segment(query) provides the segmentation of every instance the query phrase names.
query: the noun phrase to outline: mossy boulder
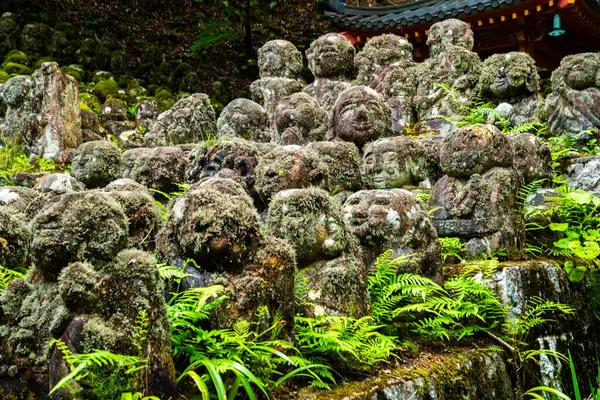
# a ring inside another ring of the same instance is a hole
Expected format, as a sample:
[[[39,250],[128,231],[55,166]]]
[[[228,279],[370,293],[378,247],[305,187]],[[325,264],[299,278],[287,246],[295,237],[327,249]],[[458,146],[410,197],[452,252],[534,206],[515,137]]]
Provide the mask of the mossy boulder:
[[[9,74],[20,75],[31,75],[33,71],[25,65],[9,62],[6,63],[3,63],[1,67],[5,72]]]
[[[30,58],[23,52],[16,50],[11,50],[5,57],[3,62],[6,63],[10,62],[18,64],[20,64],[28,66],[30,62]]]
[[[74,178],[67,172],[63,173],[54,173],[48,174],[40,178],[35,184],[34,189],[40,192],[55,195],[59,195],[72,192],[77,192],[85,190],[85,185]]]
[[[53,32],[51,28],[44,24],[40,23],[26,24],[21,32],[20,41],[20,48],[27,53],[31,55],[40,55],[47,51],[50,47],[53,36]]]
[[[46,279],[55,281],[61,270],[71,262],[87,260],[97,262],[110,260],[126,245],[128,230],[128,222],[121,206],[111,197],[104,193],[96,191],[85,191],[65,194],[57,201],[47,207],[36,216],[32,223],[32,231],[31,256],[37,272]]]
[[[22,213],[30,220],[46,205],[51,195],[45,195],[31,188],[18,186],[4,186],[0,188],[0,206],[6,206]]]
[[[5,83],[10,79],[10,75],[6,72],[0,69],[0,84],[4,84]]]
[[[81,66],[75,65],[68,65],[70,66],[63,67],[61,68],[64,73],[71,76],[77,80],[78,82],[82,82],[84,80],[85,76],[85,71]]]
[[[56,61],[53,57],[47,56],[43,56],[45,57],[40,57],[35,63],[35,69],[39,69],[41,68],[43,63],[50,62],[54,62]]]
[[[87,93],[80,93],[80,102],[88,107],[90,110],[95,111],[99,110],[102,104],[99,99],[95,95]]]
[[[103,187],[112,181],[121,177],[122,171],[121,151],[111,142],[101,140],[84,143],[77,149],[72,164],[72,173],[74,177],[82,182],[90,189]]]
[[[112,79],[100,81],[94,86],[93,93],[103,102],[108,98],[117,96],[120,89],[119,85],[116,81]]]
[[[9,51],[17,48],[17,44],[18,38],[19,28],[18,24],[14,20],[14,19],[8,16],[2,16],[0,19],[0,58]]]
[[[259,104],[247,99],[240,98],[232,101],[222,110],[218,119],[217,124],[220,136],[231,138],[241,138],[254,141],[267,142],[271,141],[271,133],[269,127],[269,118],[267,112]]]
[[[181,149],[176,147],[160,147],[156,148],[138,148],[125,151],[122,155],[124,169],[123,172],[123,178],[129,178],[150,188],[166,193],[172,193],[178,189],[177,184],[184,181],[187,159],[185,152]]]
[[[127,55],[124,51],[119,50],[111,52],[110,57],[110,70],[114,73],[118,74],[126,70],[128,64],[128,60]]]
[[[12,208],[4,206],[0,206],[0,265],[6,268],[14,269],[26,267],[27,256],[31,231],[29,224],[25,222],[27,218],[25,215]]]

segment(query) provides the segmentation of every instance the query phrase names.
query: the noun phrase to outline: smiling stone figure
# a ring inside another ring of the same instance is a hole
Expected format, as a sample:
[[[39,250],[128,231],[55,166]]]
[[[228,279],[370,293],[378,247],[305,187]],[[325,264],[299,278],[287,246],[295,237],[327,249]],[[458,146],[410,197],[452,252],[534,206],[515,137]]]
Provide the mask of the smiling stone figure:
[[[385,103],[380,95],[371,88],[364,86],[357,86],[346,90],[340,94],[332,110],[330,122],[330,129],[327,136],[327,140],[340,140],[354,143],[361,150],[366,143],[385,137],[392,135],[391,124],[391,110]]]

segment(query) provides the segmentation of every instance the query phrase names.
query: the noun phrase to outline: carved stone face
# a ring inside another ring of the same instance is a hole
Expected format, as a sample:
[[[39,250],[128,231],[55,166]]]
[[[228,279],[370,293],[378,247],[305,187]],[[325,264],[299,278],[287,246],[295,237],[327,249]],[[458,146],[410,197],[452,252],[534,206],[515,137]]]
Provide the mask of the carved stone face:
[[[347,245],[348,235],[339,207],[325,191],[318,189],[295,189],[282,191],[275,195],[270,205],[267,221],[269,232],[278,237],[287,241],[295,250],[298,261],[302,263],[335,258],[341,255]]]
[[[331,129],[330,134],[330,139],[334,139],[352,142],[360,149],[367,143],[382,137],[390,136],[391,132],[391,110],[385,103],[380,95],[370,88],[363,86],[357,86],[346,90],[340,94],[334,106],[330,123]]]
[[[565,83],[572,88],[578,90],[582,90],[587,88],[596,86],[596,81],[599,69],[600,70],[599,57],[588,57],[584,55],[573,56],[573,61],[569,63],[569,67],[567,71],[565,71]]]
[[[367,42],[362,51],[358,53],[355,59],[355,65],[358,70],[358,76],[356,82],[361,85],[371,85],[382,68],[387,67],[394,63],[398,63],[406,66],[413,64],[413,46],[409,41],[401,37],[391,34],[385,34],[373,38]]]
[[[303,68],[302,55],[291,42],[284,40],[274,40],[266,43],[258,50],[258,64],[261,78],[276,77],[295,79],[300,78]]]
[[[474,45],[474,36],[472,31],[469,27],[467,23],[456,19],[449,19],[433,24],[430,28],[427,41],[431,57],[435,57],[444,52],[447,45],[454,45],[466,48],[468,50],[472,50]]]
[[[408,196],[405,191],[397,189],[392,190],[368,190],[360,191],[350,196],[343,207],[344,217],[351,230],[359,239],[363,244],[369,244],[373,241],[384,239],[389,236],[395,236],[399,239],[408,228],[409,223],[407,214],[412,206],[408,200],[414,196]]]
[[[218,130],[221,137],[238,137],[243,139],[263,142],[267,142],[271,140],[268,114],[264,108],[251,100],[240,98],[232,101],[224,108],[219,117],[217,123]]]
[[[320,141],[324,140],[328,127],[328,113],[321,107],[318,102],[306,93],[296,93],[281,100],[277,106],[274,117],[275,121],[275,131],[276,141],[281,145],[287,145],[296,144],[301,145],[311,142]]]
[[[329,33],[312,42],[307,54],[309,68],[316,78],[344,79],[350,76],[354,67],[355,50],[350,41],[346,39],[343,35],[336,33]]]
[[[482,90],[490,92],[494,96],[500,98],[507,98],[520,95],[537,92],[539,89],[539,76],[535,67],[535,62],[530,56],[525,53],[517,52],[513,52],[505,54],[497,54],[490,57],[484,61],[482,69],[481,81]]]
[[[275,149],[263,157],[256,168],[256,189],[263,200],[267,201],[278,192],[283,190],[297,188],[304,188],[312,186],[321,187],[326,187],[328,180],[328,169],[326,165],[320,161],[318,154],[315,152],[299,146],[283,146]]]
[[[417,156],[417,148],[409,137],[393,137],[381,139],[368,145],[365,149],[364,159],[363,163],[366,180],[369,186],[373,188],[398,188],[411,185],[411,172],[412,156]]]

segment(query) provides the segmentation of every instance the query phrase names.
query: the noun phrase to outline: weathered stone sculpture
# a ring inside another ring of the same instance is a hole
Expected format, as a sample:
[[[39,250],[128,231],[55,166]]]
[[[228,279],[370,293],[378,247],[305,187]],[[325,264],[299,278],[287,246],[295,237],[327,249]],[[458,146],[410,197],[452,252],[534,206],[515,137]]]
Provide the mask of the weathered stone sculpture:
[[[215,138],[217,134],[216,117],[208,95],[201,93],[197,93],[180,100],[170,109],[159,115],[155,123],[145,136],[147,145],[152,147],[167,146],[190,143],[199,143],[211,137]]]
[[[74,177],[85,184],[87,188],[93,189],[105,186],[112,181],[121,177],[122,171],[122,163],[120,150],[112,143],[104,140],[83,143],[77,150],[73,159],[72,166],[72,173]]]
[[[342,35],[338,33],[329,33],[312,42],[306,54],[308,59],[308,65],[316,80],[303,90],[316,99],[325,109],[330,110],[335,103],[339,94],[345,90],[351,87],[350,80],[352,76],[354,67],[354,59],[356,52],[350,41]]]
[[[187,156],[181,148],[173,147],[159,147],[157,148],[142,148],[127,150],[122,154],[123,166],[123,178],[129,178],[150,188],[166,193],[170,193],[177,190],[177,184],[183,182],[187,165]]]
[[[590,129],[600,129],[600,53],[583,53],[565,57],[558,68],[552,73],[552,91],[546,99],[545,110],[548,116],[548,122],[551,133],[555,135],[565,134],[576,135],[583,131]],[[584,135],[579,138],[582,144],[592,138],[590,134]]]
[[[329,125],[328,113],[321,107],[317,101],[307,94],[301,92],[282,98],[274,111],[274,128],[273,137],[274,141],[280,145],[303,145],[311,142],[324,141]]]
[[[271,133],[269,127],[269,116],[263,107],[252,101],[244,98],[240,98],[232,101],[225,107],[218,118],[217,125],[220,137],[235,138],[239,138],[259,142],[267,142],[271,141]]]
[[[446,174],[437,182],[432,191],[429,204],[433,210],[433,223],[440,237],[458,237],[465,241],[467,252],[473,255],[491,253],[501,248],[511,251],[516,247],[515,223],[512,217],[519,185],[519,176],[512,168],[514,156],[513,148],[507,136],[491,125],[473,125],[453,132],[445,138],[440,153],[440,166]]]
[[[483,63],[479,85],[479,89],[484,100],[491,102],[501,116],[515,126],[539,121],[542,104],[542,99],[539,94],[540,84],[535,62],[528,54],[521,52],[513,52],[505,54],[495,54],[486,59]]]
[[[135,115],[135,119],[138,130],[142,130],[146,132],[151,129],[153,125],[156,121],[160,113],[160,108],[156,100],[143,100],[139,102],[136,108]]]
[[[360,190],[364,184],[361,175],[361,165],[359,152],[357,148],[353,143],[338,141],[333,142],[329,141],[311,143],[306,146],[308,149],[313,150],[318,153],[321,161],[327,165],[329,171],[328,190],[338,196],[344,197],[355,191]]]
[[[383,34],[370,39],[356,56],[354,62],[355,66],[358,71],[358,75],[354,84],[374,87],[373,83],[377,81],[380,75],[389,67],[395,65],[408,65],[413,64],[413,46],[409,41],[402,37],[391,34]]]
[[[192,258],[202,269],[187,266],[186,271],[193,275],[183,283],[193,286],[223,285],[230,298],[220,309],[216,318],[218,326],[229,327],[241,319],[255,320],[257,308],[267,306],[270,320],[278,311],[286,321],[294,316],[294,286],[295,267],[293,254],[289,248],[275,238],[267,236],[260,229],[258,213],[242,187],[229,179],[211,178],[195,184],[183,195],[170,204],[167,221],[157,239],[157,246],[162,255],[177,265],[181,265],[185,259]]]
[[[442,278],[441,257],[441,250],[436,231],[430,221],[428,212],[416,195],[408,191],[399,189],[389,190],[365,190],[357,192],[348,198],[344,204],[344,217],[352,232],[360,241],[363,252],[363,259],[368,266],[373,267],[377,257],[387,250],[392,250],[394,257],[406,256],[406,262],[401,263],[399,271],[403,273],[408,272],[420,274],[439,282]]]
[[[33,82],[29,77],[23,76],[16,76],[6,82],[1,93],[2,99],[7,108],[4,120],[2,124],[2,132],[9,138],[13,138],[21,134],[25,143],[31,146],[36,141],[38,132],[35,125],[36,105],[30,101]]]
[[[361,259],[358,243],[351,233],[342,216],[341,205],[326,192],[319,188],[285,190],[276,194],[270,204],[266,224],[268,232],[290,244],[295,250],[300,276],[305,282],[307,292],[301,312],[307,316],[330,315],[350,315],[356,317],[364,316],[370,308],[367,290],[366,269]]]
[[[474,35],[468,24],[458,19],[450,19],[441,21],[432,25],[429,31],[427,41],[427,45],[429,49],[430,58],[435,58],[441,55],[446,51],[449,45],[459,46],[471,51],[474,46]]]
[[[3,204],[5,202],[0,202],[0,263],[3,267],[15,270],[27,266],[27,251],[31,234],[31,229],[28,223],[25,222],[26,216],[13,208],[7,207]]]
[[[309,149],[298,146],[282,146],[274,149],[274,150],[262,157],[256,169],[256,190],[266,204],[268,204],[271,198],[277,193],[283,190],[298,188],[306,188],[312,186],[323,188],[328,188],[329,170],[327,165],[320,160],[319,154]]]
[[[84,184],[71,176],[67,171],[63,173],[56,173],[48,174],[40,178],[35,184],[34,189],[42,193],[48,193],[52,195],[60,195],[66,193],[82,191],[86,189]]]
[[[44,207],[52,195],[43,194],[31,188],[16,186],[2,186],[0,189],[0,206],[6,206],[22,213],[27,216],[28,220],[32,220],[35,215]]]
[[[291,42],[283,40],[274,40],[266,43],[259,49],[258,54],[259,79],[253,82],[250,89],[252,100],[259,104],[261,104],[271,117],[278,102],[284,97],[292,94],[301,91],[305,85],[301,79],[301,75],[303,67],[302,55]]]
[[[364,150],[363,167],[366,184],[369,188],[375,189],[384,188],[400,188],[408,186],[421,186],[430,187],[442,176],[439,167],[439,157],[426,150],[426,140],[415,139],[410,137],[399,136],[380,139],[367,145]],[[435,142],[431,145],[440,148]]]
[[[391,125],[391,110],[385,103],[380,95],[371,88],[364,86],[356,86],[341,92],[337,99],[331,113],[330,124],[330,128],[327,135],[327,140],[339,140],[353,142],[361,151],[366,143],[385,137],[392,135]]]
[[[521,177],[524,184],[543,179],[551,180],[553,176],[553,164],[551,150],[540,138],[533,134],[529,133],[521,133],[517,134],[510,134],[508,137],[513,147],[514,153],[513,167]]]

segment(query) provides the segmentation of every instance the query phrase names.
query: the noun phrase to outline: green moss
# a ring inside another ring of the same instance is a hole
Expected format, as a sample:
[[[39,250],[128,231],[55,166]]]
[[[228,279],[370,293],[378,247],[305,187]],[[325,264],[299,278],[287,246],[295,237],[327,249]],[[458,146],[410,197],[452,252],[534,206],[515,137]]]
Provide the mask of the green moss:
[[[37,60],[35,64],[35,69],[39,69],[43,63],[48,62],[53,62],[56,60],[52,57],[46,56],[48,57],[42,57]]]
[[[83,69],[76,65],[70,65],[72,66],[62,67],[61,69],[64,73],[74,78],[79,82],[83,81],[84,80],[85,72]]]
[[[10,79],[10,75],[4,71],[0,69],[0,83],[5,83]]]
[[[91,94],[87,93],[81,93],[80,96],[80,104],[84,105],[89,109],[93,111],[95,111],[99,110],[102,104],[99,99],[95,96]]]
[[[94,88],[94,93],[101,101],[105,101],[108,97],[116,97],[118,94],[120,88],[117,82],[111,78],[107,80],[101,81],[96,84]]]
[[[5,72],[9,74],[22,75],[31,75],[33,71],[31,69],[24,65],[10,62],[5,62],[0,66]]]
[[[17,51],[11,51],[4,59],[4,63],[10,62],[18,64],[26,65],[30,65],[29,64],[30,61],[28,56],[24,53]]]

